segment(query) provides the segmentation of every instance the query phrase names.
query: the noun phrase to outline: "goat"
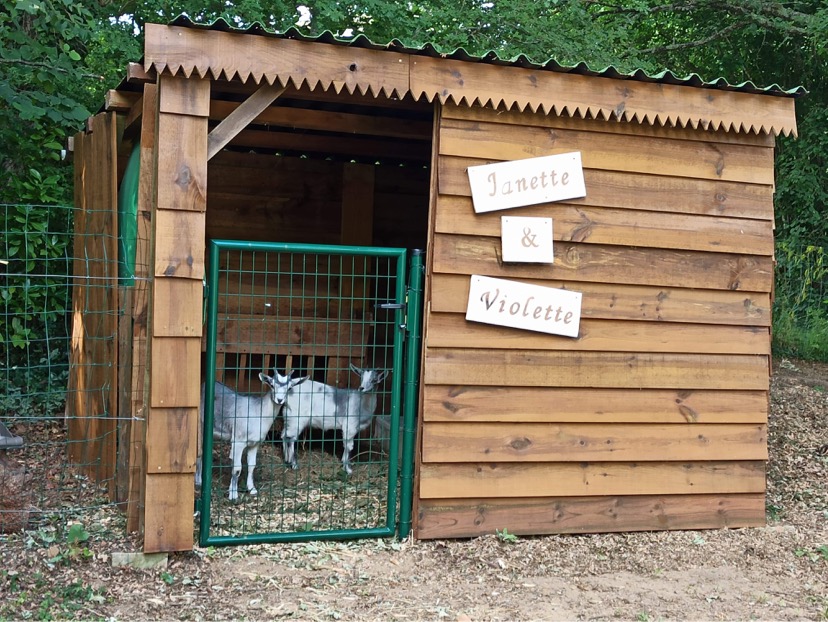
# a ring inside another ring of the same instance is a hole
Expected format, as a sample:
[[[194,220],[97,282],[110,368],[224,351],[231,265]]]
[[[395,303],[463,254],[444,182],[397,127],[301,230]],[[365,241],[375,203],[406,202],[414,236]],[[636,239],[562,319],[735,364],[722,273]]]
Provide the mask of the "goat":
[[[232,501],[238,500],[238,481],[242,468],[242,454],[247,449],[247,488],[250,495],[257,495],[253,477],[259,447],[266,437],[273,423],[283,406],[290,391],[307,380],[307,376],[294,379],[289,375],[272,377],[260,372],[259,379],[270,386],[270,394],[260,396],[239,394],[220,382],[215,382],[213,433],[214,438],[231,442],[230,456],[233,466],[228,498]],[[204,423],[205,384],[202,384],[199,417],[200,422],[198,437],[195,485],[200,488],[202,481],[202,438]]]
[[[284,425],[282,434],[284,461],[293,469],[298,469],[298,463],[295,452],[295,443],[299,435],[308,427],[324,430],[339,430],[342,434],[344,448],[341,461],[347,474],[351,474],[350,452],[352,451],[355,437],[371,423],[377,403],[377,396],[374,390],[387,376],[389,372],[370,369],[361,369],[351,364],[350,369],[362,378],[358,389],[342,389],[314,381],[307,382],[300,388],[288,394],[283,413]]]

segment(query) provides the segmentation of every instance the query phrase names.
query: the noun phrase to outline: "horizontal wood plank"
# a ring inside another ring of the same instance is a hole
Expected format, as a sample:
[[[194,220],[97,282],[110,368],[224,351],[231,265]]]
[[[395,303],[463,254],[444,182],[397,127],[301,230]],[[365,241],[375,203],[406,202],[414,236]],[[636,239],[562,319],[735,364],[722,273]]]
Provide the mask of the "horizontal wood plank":
[[[701,216],[660,212],[634,211],[625,209],[584,207],[561,203],[539,205],[522,208],[518,211],[475,214],[471,198],[457,197],[440,197],[437,202],[435,232],[501,237],[501,220],[504,215],[551,218],[553,222],[554,241],[558,241],[717,252],[771,256],[773,252],[773,223],[769,221]]]
[[[658,126],[595,118],[589,119],[532,112],[528,110],[522,111],[514,109],[506,110],[480,106],[466,107],[447,104],[442,109],[441,114],[443,118],[469,122],[486,122],[570,130],[603,132],[621,135],[633,135],[675,140],[688,140],[721,143],[727,143],[774,148],[776,139],[771,135],[738,133],[719,130],[713,130]]]
[[[774,183],[773,164],[773,148],[728,144],[680,141],[642,136],[627,136],[567,129],[553,129],[482,122],[469,122],[443,117],[440,126],[439,155],[480,158],[495,158],[501,161],[518,160],[575,151],[581,152],[583,166],[587,168],[692,178],[732,181],[770,185]]]
[[[505,264],[500,259],[500,240],[489,237],[435,234],[433,244],[433,273],[476,274],[501,278],[553,279],[655,286],[770,292],[773,284],[773,258],[762,256],[656,249],[648,249],[562,242],[555,245],[555,264]]]
[[[707,461],[703,462],[589,463],[504,463],[420,464],[419,494],[421,498],[503,498],[559,496],[705,494],[765,493],[765,462],[727,462]]]
[[[424,374],[424,384],[480,385],[487,386],[524,386],[665,389],[769,390],[768,356],[581,352],[520,351],[483,349],[426,348]]]
[[[351,322],[344,320],[330,322],[323,318],[316,321],[311,317],[293,319],[295,320],[233,315],[223,315],[218,318],[216,352],[240,352],[264,354],[285,354],[319,356],[336,356],[345,358],[362,359],[372,327],[368,322]]]
[[[643,423],[666,424],[698,423],[707,424],[739,423],[744,424],[765,424],[768,416],[768,393],[758,390],[692,390],[582,389],[535,387],[439,385],[427,384],[423,390],[423,418],[425,422],[507,422],[513,424],[533,422]]]
[[[425,344],[430,347],[451,348],[496,348],[500,349],[588,351],[734,354],[753,354],[770,355],[770,331],[765,327],[723,326],[658,322],[639,322],[586,319],[581,320],[578,338],[563,338],[559,336],[469,321],[461,314],[430,313]]]
[[[765,525],[765,498],[763,494],[723,494],[719,495],[687,495],[498,499],[420,499],[415,524],[415,537],[420,539],[477,537],[506,529],[518,535],[617,532],[663,530],[714,529],[749,527],[761,527]]]
[[[655,424],[611,423],[589,424],[557,423],[448,423],[426,422],[422,431],[422,462],[476,462],[480,461],[511,462],[666,461],[767,460],[767,426],[751,424]]]
[[[558,280],[519,279],[528,283],[549,287],[567,289],[583,293],[581,315],[585,318],[758,326],[769,327],[771,322],[770,294],[721,290],[703,290],[564,281]],[[470,279],[468,275],[434,274],[431,280],[431,308],[433,312],[465,313],[468,303]]]
[[[773,186],[725,181],[676,177],[584,168],[584,175],[587,195],[579,199],[569,199],[567,203],[580,206],[610,207],[650,211],[761,219],[771,221],[773,217]],[[446,156],[441,156],[438,162],[439,195],[472,196],[467,171],[467,167],[492,163],[499,161],[491,158],[476,159]]]

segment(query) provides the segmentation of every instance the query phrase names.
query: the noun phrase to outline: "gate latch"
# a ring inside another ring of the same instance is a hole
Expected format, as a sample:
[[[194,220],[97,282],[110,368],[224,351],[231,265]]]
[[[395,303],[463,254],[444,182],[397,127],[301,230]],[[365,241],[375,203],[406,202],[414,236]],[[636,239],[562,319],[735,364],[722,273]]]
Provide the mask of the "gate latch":
[[[379,303],[375,305],[375,308],[382,309],[387,309],[391,310],[404,309],[408,306],[406,303]],[[404,321],[399,327],[400,330],[405,330],[407,326],[407,320]]]

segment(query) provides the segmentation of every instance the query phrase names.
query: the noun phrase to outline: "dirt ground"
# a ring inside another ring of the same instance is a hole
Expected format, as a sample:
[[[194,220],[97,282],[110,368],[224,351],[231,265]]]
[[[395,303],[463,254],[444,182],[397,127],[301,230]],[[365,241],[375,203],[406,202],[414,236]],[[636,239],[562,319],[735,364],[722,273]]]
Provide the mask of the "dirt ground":
[[[147,569],[113,567],[118,552],[141,550],[137,542],[121,535],[119,515],[105,513],[61,542],[44,529],[0,537],[0,620],[32,619],[169,620],[381,619],[386,620],[828,620],[828,365],[784,360],[775,363],[769,424],[768,527],[756,529],[514,538],[502,534],[461,541],[376,541],[266,545],[200,550],[171,556],[166,566]]]

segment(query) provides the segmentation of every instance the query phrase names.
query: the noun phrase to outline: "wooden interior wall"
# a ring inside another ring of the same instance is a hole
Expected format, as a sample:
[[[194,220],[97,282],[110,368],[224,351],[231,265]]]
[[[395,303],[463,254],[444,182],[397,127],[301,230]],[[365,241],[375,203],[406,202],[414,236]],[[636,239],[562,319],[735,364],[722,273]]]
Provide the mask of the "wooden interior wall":
[[[416,534],[418,538],[467,537],[503,529],[520,534],[726,527],[763,525],[769,374],[773,237],[773,137],[661,128],[628,123],[445,107],[440,121],[438,183],[426,308],[422,437],[418,463]],[[567,152],[582,152],[587,197],[582,199],[481,214],[473,212],[467,166]],[[465,312],[472,273],[583,292],[580,336],[576,339],[465,321]],[[555,264],[505,264],[500,261],[500,222],[502,214],[553,218]]]
[[[74,262],[70,372],[66,407],[70,461],[82,467],[97,482],[106,482],[111,499],[115,494],[117,383],[117,321],[118,317],[117,212],[117,127],[115,113],[102,113],[91,118],[86,131],[75,135],[75,232],[73,248]]]
[[[158,83],[158,99],[154,213],[151,238],[153,242],[151,267],[153,276],[148,332],[150,365],[149,380],[149,409],[146,425],[146,461],[144,535],[144,552],[191,550],[193,542],[194,479],[200,384],[205,224],[207,169],[207,117],[209,113],[210,81],[160,76]]]

